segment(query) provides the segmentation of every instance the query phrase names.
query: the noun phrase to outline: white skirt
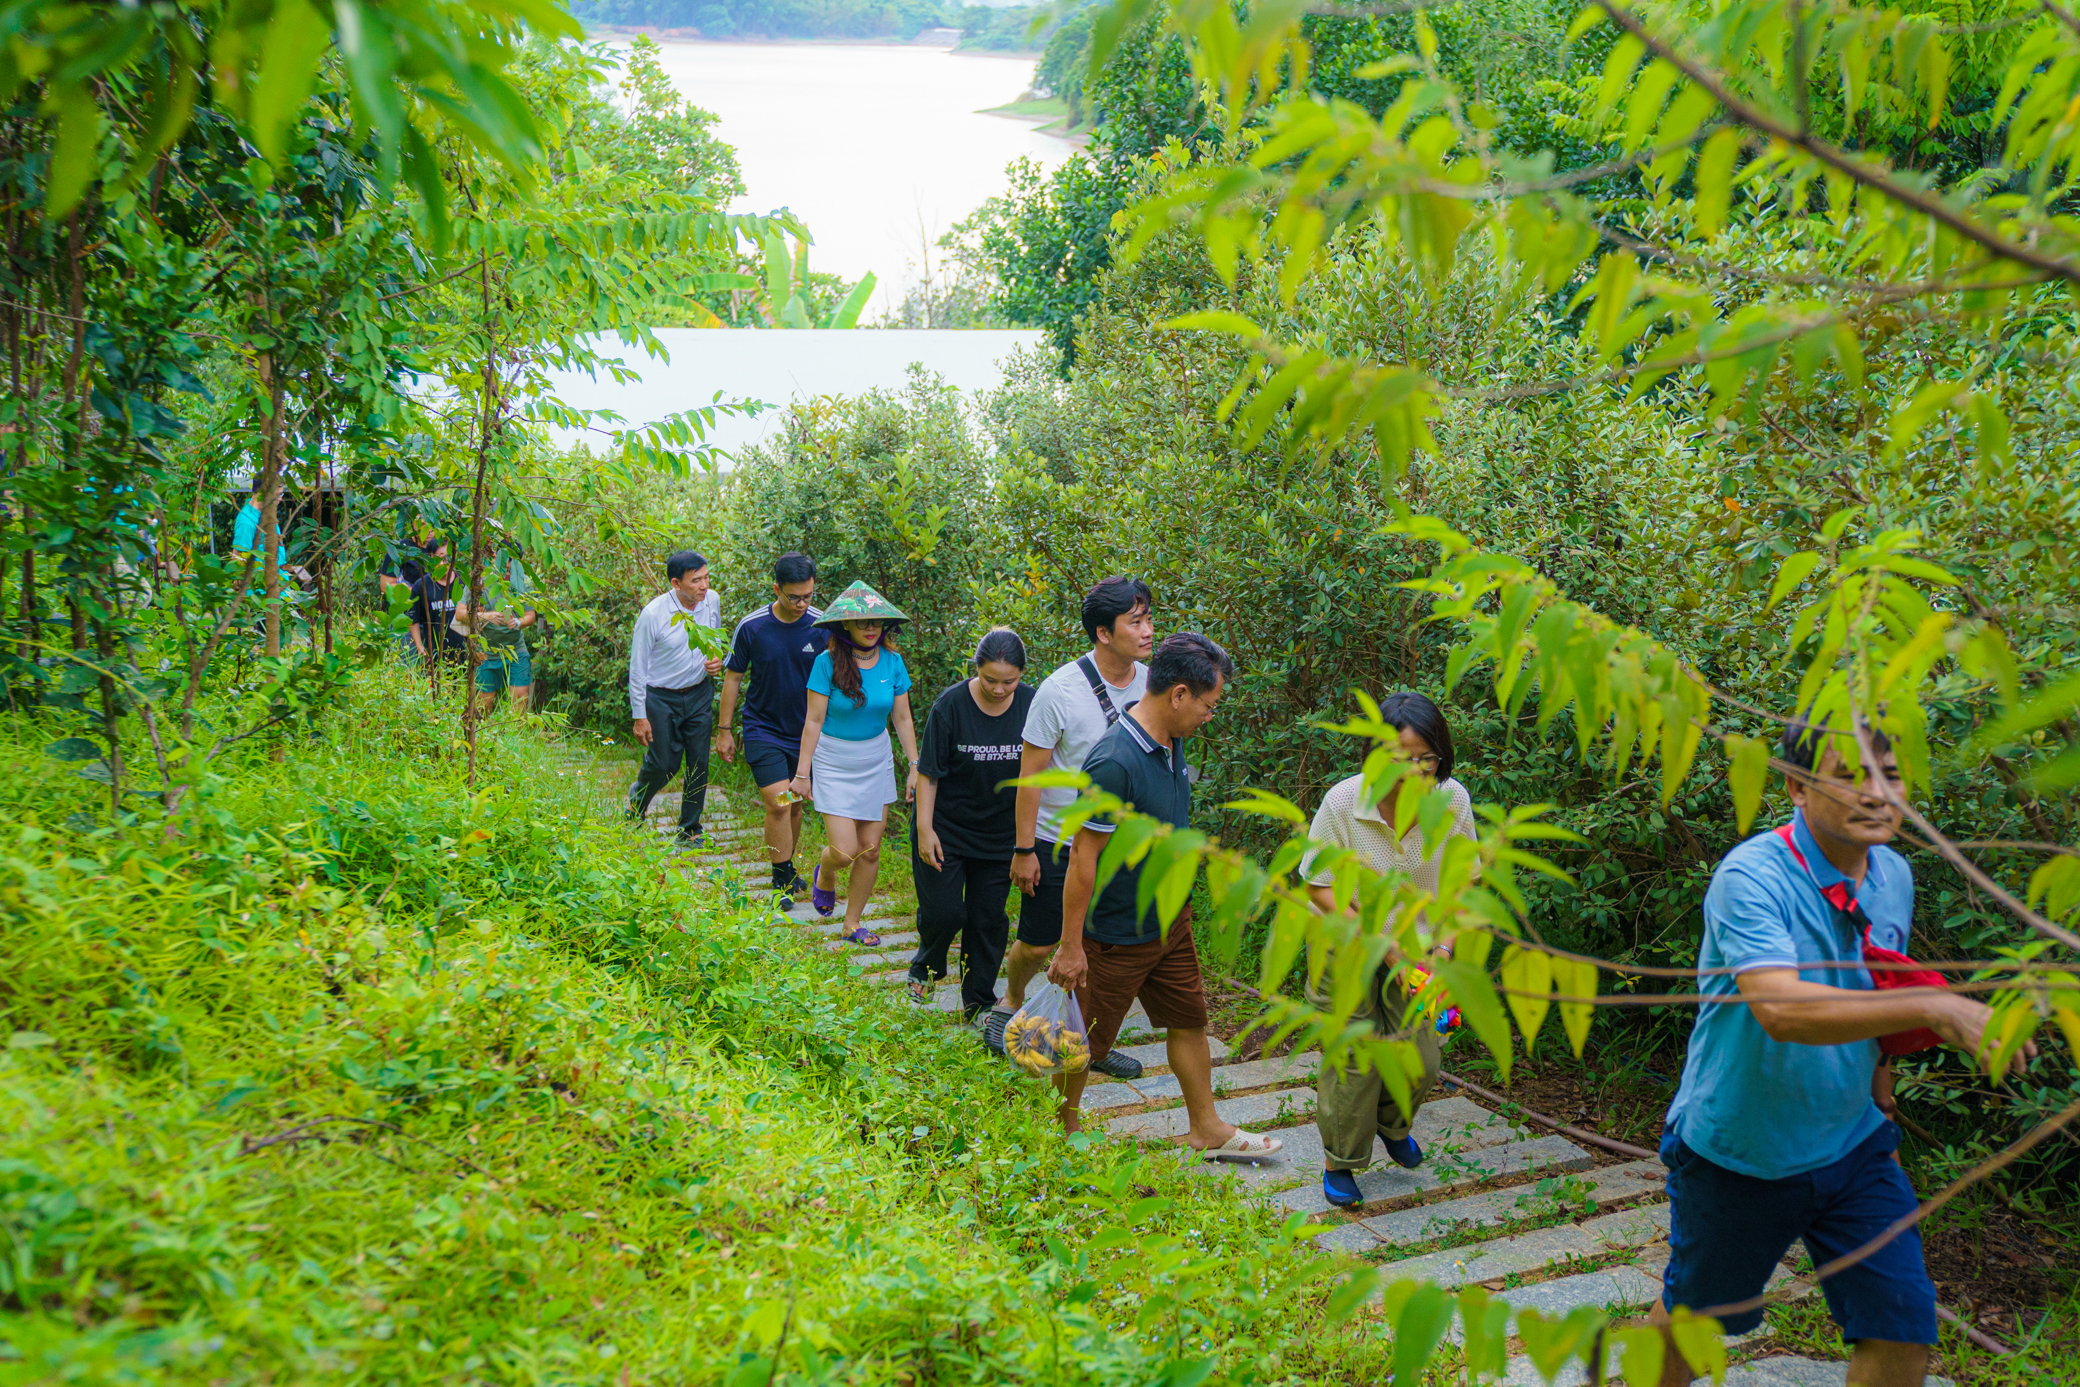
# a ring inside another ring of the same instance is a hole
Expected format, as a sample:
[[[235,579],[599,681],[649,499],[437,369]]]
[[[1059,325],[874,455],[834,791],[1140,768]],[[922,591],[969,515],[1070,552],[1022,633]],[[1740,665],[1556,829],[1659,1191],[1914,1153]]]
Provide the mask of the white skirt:
[[[868,822],[881,822],[886,805],[898,799],[894,770],[894,759],[890,735],[885,729],[877,738],[852,742],[826,735],[819,738],[813,756],[811,771],[813,803],[818,813]]]

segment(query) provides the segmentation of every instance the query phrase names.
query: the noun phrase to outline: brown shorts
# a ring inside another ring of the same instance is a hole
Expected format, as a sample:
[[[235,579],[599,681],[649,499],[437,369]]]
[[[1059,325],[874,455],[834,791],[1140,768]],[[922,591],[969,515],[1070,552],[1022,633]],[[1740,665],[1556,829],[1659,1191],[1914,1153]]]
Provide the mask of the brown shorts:
[[[1086,981],[1076,994],[1084,1018],[1093,1062],[1108,1054],[1136,997],[1142,1002],[1152,1026],[1165,1029],[1203,1029],[1208,1021],[1200,968],[1187,910],[1172,924],[1165,939],[1137,945],[1110,944],[1087,939],[1084,944],[1088,966]]]

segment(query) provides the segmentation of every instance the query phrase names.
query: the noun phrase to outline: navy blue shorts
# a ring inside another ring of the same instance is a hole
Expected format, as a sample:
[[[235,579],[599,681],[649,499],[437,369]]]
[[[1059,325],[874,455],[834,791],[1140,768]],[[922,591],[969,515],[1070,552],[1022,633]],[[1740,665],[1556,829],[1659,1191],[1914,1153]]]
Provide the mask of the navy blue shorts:
[[[1899,1145],[1899,1128],[1886,1121],[1853,1150],[1831,1164],[1794,1176],[1769,1181],[1735,1173],[1698,1155],[1672,1134],[1664,1136],[1661,1149],[1671,1204],[1670,1260],[1665,1272],[1664,1306],[1705,1312],[1756,1297],[1792,1242],[1802,1238],[1816,1268],[1865,1244],[1919,1205],[1912,1185],[1891,1155]],[[1925,1268],[1918,1228],[1905,1231],[1871,1256],[1821,1282],[1826,1302],[1846,1341],[1873,1340],[1931,1345],[1938,1341],[1934,1288]],[[1747,1333],[1763,1320],[1762,1308],[1717,1316],[1727,1334]]]
[[[1068,845],[1059,845],[1035,838],[1040,870],[1040,879],[1032,895],[1022,896],[1016,934],[1018,942],[1036,948],[1054,948],[1061,940],[1065,890],[1070,849]]]
[[[747,737],[743,744],[744,759],[753,776],[755,784],[762,789],[773,785],[786,783],[794,778],[800,748],[790,750],[765,741],[752,740]]]

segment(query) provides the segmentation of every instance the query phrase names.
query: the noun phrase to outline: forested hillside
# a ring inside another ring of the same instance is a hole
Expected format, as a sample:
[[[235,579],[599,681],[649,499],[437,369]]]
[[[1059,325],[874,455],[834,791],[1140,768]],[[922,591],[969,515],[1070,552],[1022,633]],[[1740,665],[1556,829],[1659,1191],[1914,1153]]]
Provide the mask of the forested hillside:
[[[958,0],[900,0],[896,3],[870,3],[866,0],[580,0],[571,11],[583,23],[677,31],[674,36],[720,40],[743,39],[891,39],[909,41],[926,29],[951,28],[961,30],[961,49],[1039,51],[1054,28],[1054,11],[1047,7],[1026,5],[992,6],[962,3]]]

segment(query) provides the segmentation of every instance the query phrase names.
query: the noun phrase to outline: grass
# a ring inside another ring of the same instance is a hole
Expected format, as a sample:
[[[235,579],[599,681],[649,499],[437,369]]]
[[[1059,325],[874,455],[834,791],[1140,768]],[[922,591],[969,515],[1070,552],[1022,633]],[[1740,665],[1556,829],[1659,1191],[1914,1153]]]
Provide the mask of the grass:
[[[1234,1380],[1354,1379],[1377,1372],[1374,1352],[1319,1331],[1326,1262],[1288,1255],[1278,1219],[1163,1157],[1058,1135],[1043,1091],[1013,1078],[945,1019],[894,1004],[741,894],[681,879],[653,836],[622,826],[588,756],[501,719],[488,730],[478,791],[464,787],[451,725],[395,676],[380,672],[276,764],[256,747],[177,834],[96,819],[99,787],[39,754],[51,728],[11,722],[0,742],[0,902],[11,966],[0,983],[4,1149],[0,1151],[0,1299],[8,1311],[0,1375],[28,1381],[719,1381],[872,1382],[1003,1379],[1145,1382],[1202,1362]]]

